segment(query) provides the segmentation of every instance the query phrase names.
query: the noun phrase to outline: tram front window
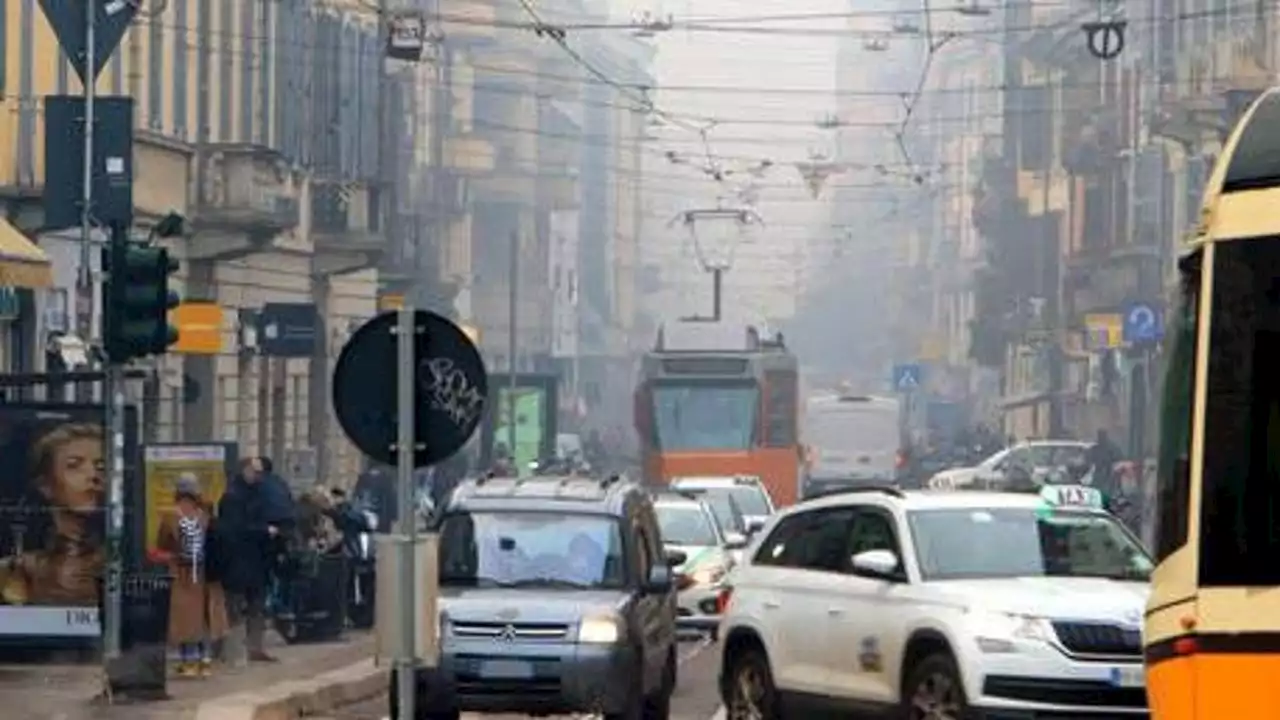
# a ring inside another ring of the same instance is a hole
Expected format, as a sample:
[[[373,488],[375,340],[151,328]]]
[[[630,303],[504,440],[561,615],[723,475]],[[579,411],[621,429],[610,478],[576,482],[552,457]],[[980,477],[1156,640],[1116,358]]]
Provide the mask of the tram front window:
[[[734,382],[713,384],[665,383],[655,384],[653,388],[653,424],[658,447],[667,451],[723,450],[748,450],[754,443],[760,392],[754,383]]]
[[[1224,241],[1213,246],[1212,300],[1205,422],[1199,577],[1201,586],[1264,586],[1280,584],[1280,453],[1280,313],[1280,238]]]

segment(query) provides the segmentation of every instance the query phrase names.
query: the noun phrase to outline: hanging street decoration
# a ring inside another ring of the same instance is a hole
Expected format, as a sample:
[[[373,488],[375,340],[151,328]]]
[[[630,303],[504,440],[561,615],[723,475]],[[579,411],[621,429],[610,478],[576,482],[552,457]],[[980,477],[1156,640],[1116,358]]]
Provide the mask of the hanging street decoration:
[[[1110,60],[1115,58],[1123,52],[1126,43],[1125,34],[1127,24],[1126,20],[1108,19],[1084,23],[1080,26],[1086,37],[1088,51],[1093,57],[1103,60]]]

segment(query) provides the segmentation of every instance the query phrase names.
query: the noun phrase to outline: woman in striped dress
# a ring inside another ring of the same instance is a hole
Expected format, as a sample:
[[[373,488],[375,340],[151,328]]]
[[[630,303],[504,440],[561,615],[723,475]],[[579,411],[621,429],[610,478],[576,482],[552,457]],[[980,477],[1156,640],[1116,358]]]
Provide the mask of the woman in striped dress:
[[[203,499],[199,483],[193,474],[185,473],[177,479],[175,487],[175,507],[161,519],[157,545],[169,565],[173,580],[171,593],[168,638],[179,654],[178,676],[183,677],[198,677],[207,675],[211,667],[212,643],[225,636],[227,628],[225,600],[221,586],[206,575],[211,539],[212,513]]]

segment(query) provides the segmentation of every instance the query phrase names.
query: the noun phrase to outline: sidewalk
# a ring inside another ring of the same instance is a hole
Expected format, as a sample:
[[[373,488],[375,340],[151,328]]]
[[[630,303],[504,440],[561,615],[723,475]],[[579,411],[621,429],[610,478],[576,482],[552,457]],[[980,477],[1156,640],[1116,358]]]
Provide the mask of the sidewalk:
[[[215,675],[203,680],[170,679],[168,685],[171,700],[148,703],[126,703],[114,706],[104,706],[91,700],[101,690],[100,669],[95,666],[41,665],[0,665],[0,715],[6,720],[190,720],[201,704],[214,699],[259,690],[278,684],[311,679],[371,658],[373,651],[373,639],[368,633],[351,632],[344,640],[328,643],[272,646],[268,649],[280,662],[269,664],[252,664],[243,668],[219,666]]]

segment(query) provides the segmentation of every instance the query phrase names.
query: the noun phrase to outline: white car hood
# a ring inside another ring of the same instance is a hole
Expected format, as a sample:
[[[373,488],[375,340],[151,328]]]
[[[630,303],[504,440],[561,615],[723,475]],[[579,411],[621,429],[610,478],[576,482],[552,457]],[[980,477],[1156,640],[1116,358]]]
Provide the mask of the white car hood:
[[[928,583],[962,604],[973,609],[1057,619],[1111,621],[1134,625],[1141,624],[1150,584],[1143,582],[1081,577],[1027,577],[1003,579],[934,581]]]
[[[978,473],[978,468],[974,467],[966,468],[951,468],[934,474],[929,480],[925,487],[936,489],[947,489],[970,484],[974,481]]]
[[[667,550],[679,551],[686,555],[686,562],[674,569],[678,572],[692,571],[698,567],[704,566],[725,565],[727,559],[725,551],[717,546],[696,546],[672,544],[668,544],[663,547]]]

